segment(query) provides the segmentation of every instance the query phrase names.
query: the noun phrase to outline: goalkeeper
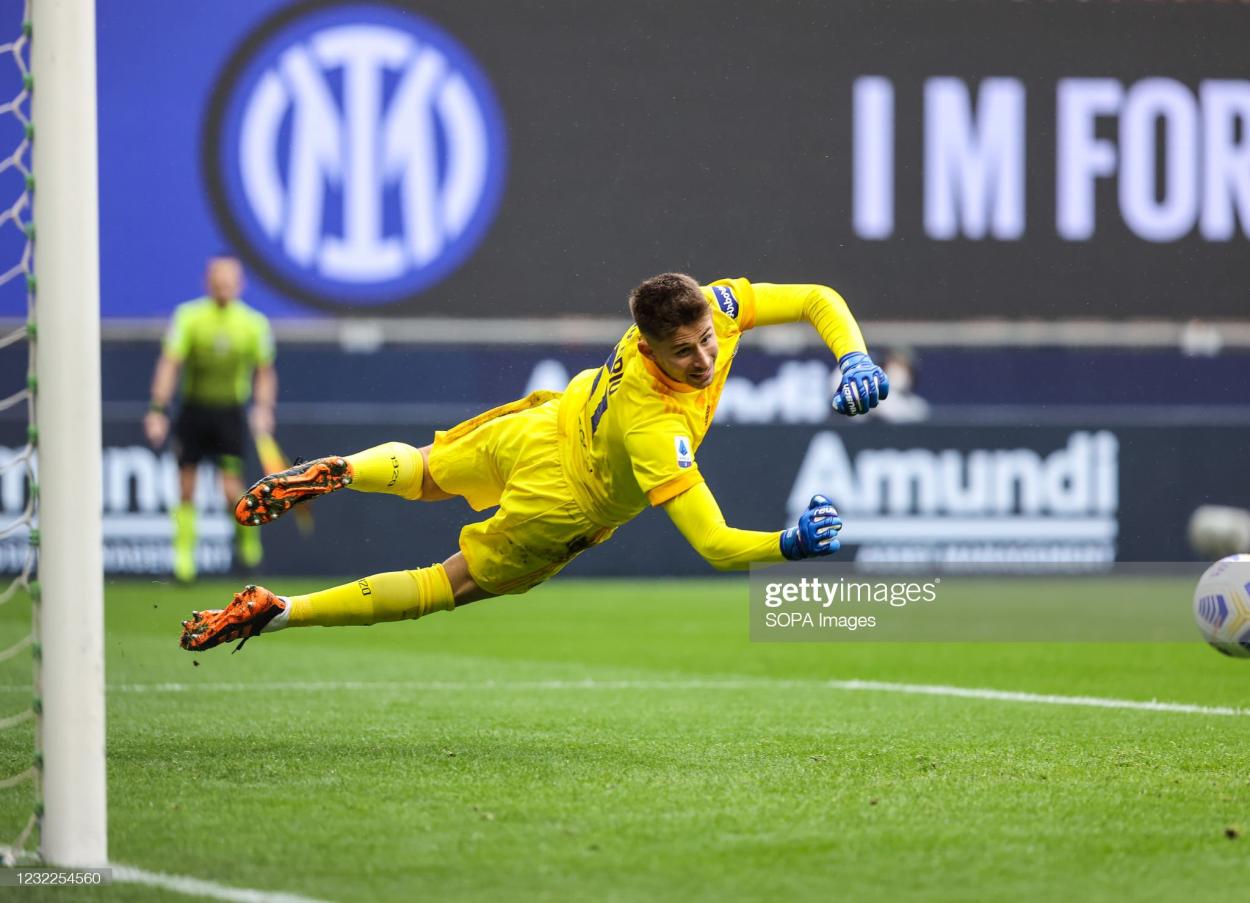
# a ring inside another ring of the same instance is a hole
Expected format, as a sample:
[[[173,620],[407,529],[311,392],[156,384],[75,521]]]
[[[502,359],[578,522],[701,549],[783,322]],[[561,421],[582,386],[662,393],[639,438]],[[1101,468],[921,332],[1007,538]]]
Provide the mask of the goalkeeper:
[[[489,597],[525,592],[556,574],[581,552],[602,542],[648,506],[662,506],[687,541],[715,568],[741,570],[752,564],[832,555],[838,548],[839,517],[827,499],[816,495],[797,525],[781,532],[744,530],[728,526],[694,458],[709,427],[743,333],[750,328],[806,320],[838,358],[842,376],[834,408],[847,415],[866,413],[889,394],[885,374],[869,359],[861,332],[841,296],[824,286],[753,284],[743,278],[719,280],[703,287],[686,274],[665,273],[646,280],[631,293],[629,303],[634,322],[600,368],[578,373],[563,393],[537,392],[438,433],[423,449],[395,441],[344,457],[324,457],[263,478],[240,498],[234,512],[239,523],[259,527],[303,501],[344,487],[429,502],[461,496],[476,510],[496,509],[489,518],[462,528],[456,555],[425,568],[379,574],[312,594],[281,597],[261,587],[247,586],[225,609],[197,612],[183,624],[181,647],[194,651],[288,627],[362,625],[420,617]]]

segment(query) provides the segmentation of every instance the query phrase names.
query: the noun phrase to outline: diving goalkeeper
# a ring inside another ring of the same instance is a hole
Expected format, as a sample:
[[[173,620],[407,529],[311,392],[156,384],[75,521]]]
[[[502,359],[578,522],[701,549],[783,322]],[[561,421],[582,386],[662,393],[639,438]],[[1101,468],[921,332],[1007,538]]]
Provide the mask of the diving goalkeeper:
[[[648,506],[662,506],[687,541],[715,568],[744,570],[749,564],[830,556],[839,548],[840,519],[828,499],[816,495],[796,526],[783,531],[755,531],[729,527],[694,458],[709,427],[744,331],[757,327],[803,320],[811,324],[837,357],[842,374],[834,409],[849,415],[866,413],[889,394],[885,374],[870,360],[859,328],[841,296],[824,286],[753,284],[745,279],[724,279],[702,286],[685,274],[668,273],[649,278],[630,293],[629,304],[634,322],[600,368],[578,373],[563,393],[537,392],[436,434],[432,444],[419,448],[395,441],[346,456],[321,458],[260,479],[239,500],[234,512],[239,524],[260,527],[307,499],[345,487],[429,502],[461,496],[477,511],[497,508],[489,518],[461,529],[458,553],[426,568],[379,574],[308,595],[279,596],[257,585],[244,588],[225,609],[196,612],[183,625],[181,647],[195,651],[289,627],[361,625],[416,618],[494,596],[523,593],[555,575],[582,551],[601,543]]]

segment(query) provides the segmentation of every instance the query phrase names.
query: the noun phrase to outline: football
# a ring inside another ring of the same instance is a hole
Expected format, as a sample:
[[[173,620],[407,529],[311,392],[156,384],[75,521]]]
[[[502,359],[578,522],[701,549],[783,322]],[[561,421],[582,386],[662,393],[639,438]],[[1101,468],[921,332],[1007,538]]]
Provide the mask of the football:
[[[1239,554],[1224,558],[1211,565],[1200,578],[1194,592],[1194,616],[1200,631],[1207,642],[1220,652],[1233,657],[1250,658],[1250,554]]]

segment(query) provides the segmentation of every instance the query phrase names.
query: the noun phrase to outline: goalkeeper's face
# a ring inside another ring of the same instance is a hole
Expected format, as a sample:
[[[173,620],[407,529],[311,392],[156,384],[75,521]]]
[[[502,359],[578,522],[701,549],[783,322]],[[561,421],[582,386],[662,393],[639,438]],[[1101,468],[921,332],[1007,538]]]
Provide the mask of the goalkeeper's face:
[[[701,319],[690,325],[677,328],[664,339],[644,338],[639,345],[640,352],[654,361],[669,378],[699,389],[707,387],[713,380],[718,352],[718,343],[710,310]]]

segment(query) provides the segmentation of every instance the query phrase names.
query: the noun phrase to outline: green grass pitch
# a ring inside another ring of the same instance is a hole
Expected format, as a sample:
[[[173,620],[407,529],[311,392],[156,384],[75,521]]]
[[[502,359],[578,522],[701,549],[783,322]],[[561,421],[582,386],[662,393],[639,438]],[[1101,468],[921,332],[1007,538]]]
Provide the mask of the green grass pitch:
[[[747,641],[746,580],[627,582],[556,581],[526,596],[485,602],[416,623],[293,631],[254,639],[236,656],[225,647],[194,656],[177,648],[178,623],[192,608],[221,607],[235,585],[109,584],[107,614],[110,852],[116,862],[243,888],[297,893],[328,900],[1010,900],[1245,900],[1250,871],[1250,717],[1107,709],[828,688],[821,681],[856,679],[1244,707],[1250,705],[1250,663],[1227,660],[1199,643],[1143,645],[764,645]],[[116,884],[104,889],[39,890],[38,900],[186,900],[164,890]],[[30,660],[0,665],[0,717],[19,707],[30,687]],[[28,764],[33,736],[28,726],[0,733],[0,776]],[[29,788],[0,791],[0,834],[13,835],[29,810]],[[25,614],[19,603],[0,610],[0,641],[18,636]],[[1189,586],[1162,582],[1153,589],[1187,605]]]

